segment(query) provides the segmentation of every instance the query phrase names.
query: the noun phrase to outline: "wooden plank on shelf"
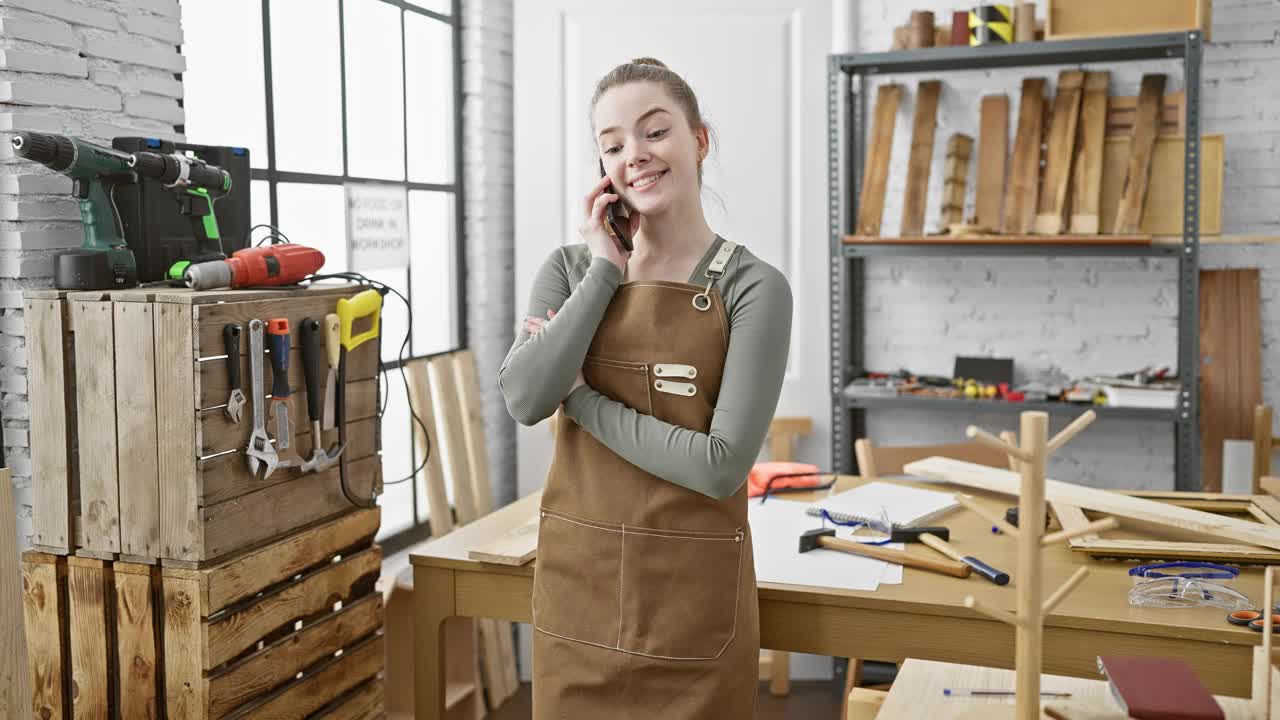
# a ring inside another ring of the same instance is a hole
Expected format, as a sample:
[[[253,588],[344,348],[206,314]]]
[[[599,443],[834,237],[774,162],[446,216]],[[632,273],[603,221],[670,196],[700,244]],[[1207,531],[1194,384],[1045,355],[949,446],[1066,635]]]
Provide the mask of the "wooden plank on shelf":
[[[948,139],[943,174],[943,192],[941,214],[941,230],[946,231],[951,225],[963,222],[968,174],[973,145],[973,137],[957,132]]]
[[[28,373],[32,475],[40,480],[32,484],[33,544],[66,553],[76,548],[73,539],[73,505],[78,502],[78,468],[73,449],[76,414],[74,387],[73,355],[68,304],[64,299],[40,299],[31,297],[29,292],[24,304]]]
[[[112,303],[115,328],[114,352],[117,394],[116,428],[120,475],[119,480],[121,527],[121,554],[154,558],[160,556],[160,500],[156,397],[157,387],[152,303]]]
[[[68,606],[69,610],[72,704],[72,715],[76,718],[114,718],[118,700],[111,678],[116,674],[116,659],[114,651],[115,625],[110,598],[114,595],[112,563],[96,559],[68,557]]]
[[[1046,17],[1045,40],[1054,40],[1181,32],[1200,29],[1206,42],[1211,39],[1211,0],[1125,0],[1121,2],[1111,2],[1107,0],[1049,0]]]
[[[1005,189],[1005,180],[1008,150],[1009,99],[1007,95],[990,95],[982,97],[980,109],[980,128],[978,142],[978,160],[975,202],[975,212],[978,225],[999,233],[1003,226],[1002,212]]]
[[[942,85],[938,80],[924,80],[919,83],[916,95],[910,150],[908,161],[900,236],[923,234],[929,176],[932,160],[935,134],[937,123],[937,111]]]
[[[374,677],[320,711],[309,720],[383,720],[385,711],[385,685],[383,679]],[[452,706],[446,703],[446,711]]]
[[[1062,235],[1047,237],[1042,235],[1022,234],[989,235],[983,234],[968,236],[928,236],[889,238],[851,235],[844,238],[845,244],[888,245],[1063,245],[1116,246],[1148,246],[1152,244],[1152,236],[1143,234],[1121,235]]]
[[[864,170],[857,222],[858,233],[873,235],[879,235],[883,215],[893,138],[897,114],[903,91],[902,84],[885,84],[878,87],[868,147],[869,151]]]
[[[383,669],[384,637],[379,634],[368,638],[349,648],[340,656],[331,658],[299,679],[263,699],[227,717],[227,720],[241,720],[248,717],[257,720],[294,720],[311,715],[377,675]]]
[[[28,550],[22,557],[23,618],[26,640],[27,675],[30,683],[26,706],[34,718],[64,718],[70,716],[71,706],[69,675],[70,652],[68,628],[68,603],[66,581],[66,558]]]
[[[1034,228],[1034,221],[1037,205],[1042,132],[1044,119],[1044,78],[1025,78],[1022,83],[1017,127],[1006,195],[1003,227],[1005,232],[1013,234],[1029,234]]]
[[[160,482],[160,540],[163,558],[200,562],[206,558],[202,524],[199,519],[200,479],[195,460],[198,456],[194,404],[199,396],[199,384],[195,369],[193,309],[190,305],[157,304],[153,308],[156,360],[156,383],[164,391],[158,393],[156,406],[158,431],[158,465]]]
[[[166,571],[162,578],[164,612],[163,616],[164,668],[163,676],[167,717],[171,720],[203,720],[206,716],[209,695],[204,676],[205,631],[201,616],[201,597],[203,593],[200,580]]]
[[[161,580],[158,566],[121,562],[115,562],[113,568],[115,593],[116,645],[116,662],[119,669],[119,698],[121,718],[158,718],[163,696],[158,670],[163,652],[155,620],[157,608],[154,601]]]
[[[354,645],[359,641],[376,633],[382,627],[383,617],[382,594],[373,593],[316,622],[306,625],[299,631],[270,644],[227,667],[210,674],[209,689],[210,717],[221,717],[238,707],[246,704],[280,686],[325,658]]]
[[[0,660],[0,717],[18,717],[31,711],[31,689],[27,669],[27,655],[24,628],[23,592],[22,588],[23,572],[21,568],[11,474],[9,468],[0,468],[0,641],[7,649]]]
[[[1065,70],[1060,73],[1052,110],[1053,119],[1050,125],[1043,184],[1038,199],[1038,210],[1035,222],[1035,231],[1040,234],[1056,235],[1064,230],[1070,175],[1074,154],[1084,81],[1084,72],[1077,70]]]
[[[1261,402],[1261,356],[1260,277],[1258,268],[1200,271],[1200,319],[1202,478],[1204,490],[1212,492],[1222,489],[1222,442],[1228,439],[1251,440],[1254,408]]]
[[[1078,128],[1078,139],[1072,173],[1070,233],[1079,234],[1093,234],[1099,232],[1101,226],[1100,205],[1103,164],[1103,149],[1106,124],[1107,96],[1109,81],[1109,71],[1085,73]]]
[[[336,601],[351,602],[373,591],[373,584],[381,570],[381,548],[374,546],[307,574],[301,579],[269,594],[243,610],[238,609],[208,621],[205,630],[207,645],[204,670],[210,670],[237,657],[255,645],[259,640],[284,624],[331,609]]]
[[[1137,114],[1138,96],[1109,96],[1106,101],[1105,137],[1131,137],[1133,127]],[[1158,122],[1157,136],[1185,135],[1185,90],[1172,93],[1168,93],[1162,98]]]
[[[1152,153],[1150,173],[1140,232],[1153,235],[1176,236],[1180,244],[1184,217],[1185,139],[1182,135],[1158,138]],[[1217,236],[1222,232],[1222,214],[1225,160],[1224,135],[1202,135],[1200,146],[1200,230],[1202,235]],[[1114,232],[1114,221],[1124,180],[1130,143],[1127,138],[1108,138],[1104,143],[1101,201],[1102,233]],[[1267,236],[1240,236],[1234,242],[1266,242],[1272,239]],[[1215,237],[1202,237],[1201,243],[1211,243],[1221,239]]]
[[[117,474],[116,391],[114,355],[109,349],[114,348],[112,305],[110,301],[73,300],[71,304],[75,317],[77,354],[75,371],[77,402],[80,486],[85,549],[102,553],[117,553],[121,551],[119,487]]]
[[[1140,228],[1150,173],[1152,156],[1156,139],[1156,127],[1159,110],[1164,91],[1166,76],[1162,74],[1146,74],[1142,79],[1137,111],[1123,186],[1113,228],[1117,232],[1137,232]]]
[[[1280,530],[1257,523],[1169,505],[1150,500],[1049,479],[1046,483],[1045,492],[1048,501],[1106,513],[1122,519],[1126,518],[1248,544],[1280,549]],[[1021,476],[1013,472],[940,457],[933,457],[907,464],[903,469],[910,474],[1006,495],[1018,496]]]

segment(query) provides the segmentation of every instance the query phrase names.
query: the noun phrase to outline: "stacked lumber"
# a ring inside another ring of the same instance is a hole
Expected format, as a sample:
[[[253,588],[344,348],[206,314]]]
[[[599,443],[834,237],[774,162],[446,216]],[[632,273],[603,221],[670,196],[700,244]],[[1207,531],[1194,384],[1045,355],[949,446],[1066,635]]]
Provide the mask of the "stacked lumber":
[[[880,237],[897,113],[906,90],[899,84],[880,85],[876,92],[854,235],[845,238],[850,243],[920,242],[931,236],[955,242],[1033,241],[1079,244],[1149,244],[1152,236],[1182,234],[1185,130],[1185,94],[1164,95],[1165,75],[1145,75],[1138,97],[1108,96],[1109,72],[1065,70],[1060,73],[1050,98],[1047,78],[1030,77],[1023,80],[1010,144],[1010,103],[1007,95],[985,95],[980,102],[976,152],[971,137],[957,132],[948,138],[937,232],[926,235],[924,220],[941,85],[938,80],[921,80],[916,88],[899,237]],[[1220,234],[1223,172],[1223,137],[1217,135],[1201,137],[1201,233]],[[971,203],[966,201],[971,154],[977,169]]]

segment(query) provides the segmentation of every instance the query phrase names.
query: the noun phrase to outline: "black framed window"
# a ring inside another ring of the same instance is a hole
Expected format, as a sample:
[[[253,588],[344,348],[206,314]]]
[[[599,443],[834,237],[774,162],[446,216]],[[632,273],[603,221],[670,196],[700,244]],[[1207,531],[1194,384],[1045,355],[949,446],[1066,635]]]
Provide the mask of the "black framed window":
[[[325,272],[347,271],[345,189],[347,183],[375,183],[403,188],[407,198],[410,256],[406,266],[366,271],[367,276],[391,285],[408,297],[414,312],[408,360],[465,347],[465,296],[461,118],[460,0],[181,0],[183,30],[185,133],[190,142],[248,147],[251,160],[251,220],[276,226],[293,241],[318,248],[326,254]],[[384,387],[387,405],[382,427],[384,479],[388,482],[407,476],[418,462],[405,392],[396,368],[409,317],[403,302],[388,295],[382,314],[382,354],[391,372]],[[420,481],[386,485],[381,536],[388,546],[421,535],[428,516],[425,490]]]

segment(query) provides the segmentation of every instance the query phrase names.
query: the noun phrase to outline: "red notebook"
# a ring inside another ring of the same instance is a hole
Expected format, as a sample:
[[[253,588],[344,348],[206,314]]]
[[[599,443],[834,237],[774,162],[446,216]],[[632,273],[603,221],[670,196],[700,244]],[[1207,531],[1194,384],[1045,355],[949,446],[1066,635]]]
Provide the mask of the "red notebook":
[[[1114,696],[1124,711],[1137,720],[1220,720],[1224,718],[1224,712],[1200,681],[1194,670],[1184,661],[1154,657],[1098,656],[1099,671],[1108,678]]]

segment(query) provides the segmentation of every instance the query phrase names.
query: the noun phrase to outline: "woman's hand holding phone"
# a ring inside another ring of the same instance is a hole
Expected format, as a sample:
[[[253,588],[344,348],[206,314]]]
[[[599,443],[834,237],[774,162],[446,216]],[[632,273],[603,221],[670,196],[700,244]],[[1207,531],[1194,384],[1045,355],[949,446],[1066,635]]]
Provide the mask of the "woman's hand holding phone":
[[[607,205],[620,199],[617,194],[607,191],[612,189],[610,179],[606,176],[601,178],[584,199],[584,221],[580,228],[580,234],[588,246],[593,257],[605,257],[616,265],[620,270],[624,271],[629,255],[610,233],[605,216]],[[634,229],[638,224],[639,216],[633,213],[631,217],[631,224]]]

